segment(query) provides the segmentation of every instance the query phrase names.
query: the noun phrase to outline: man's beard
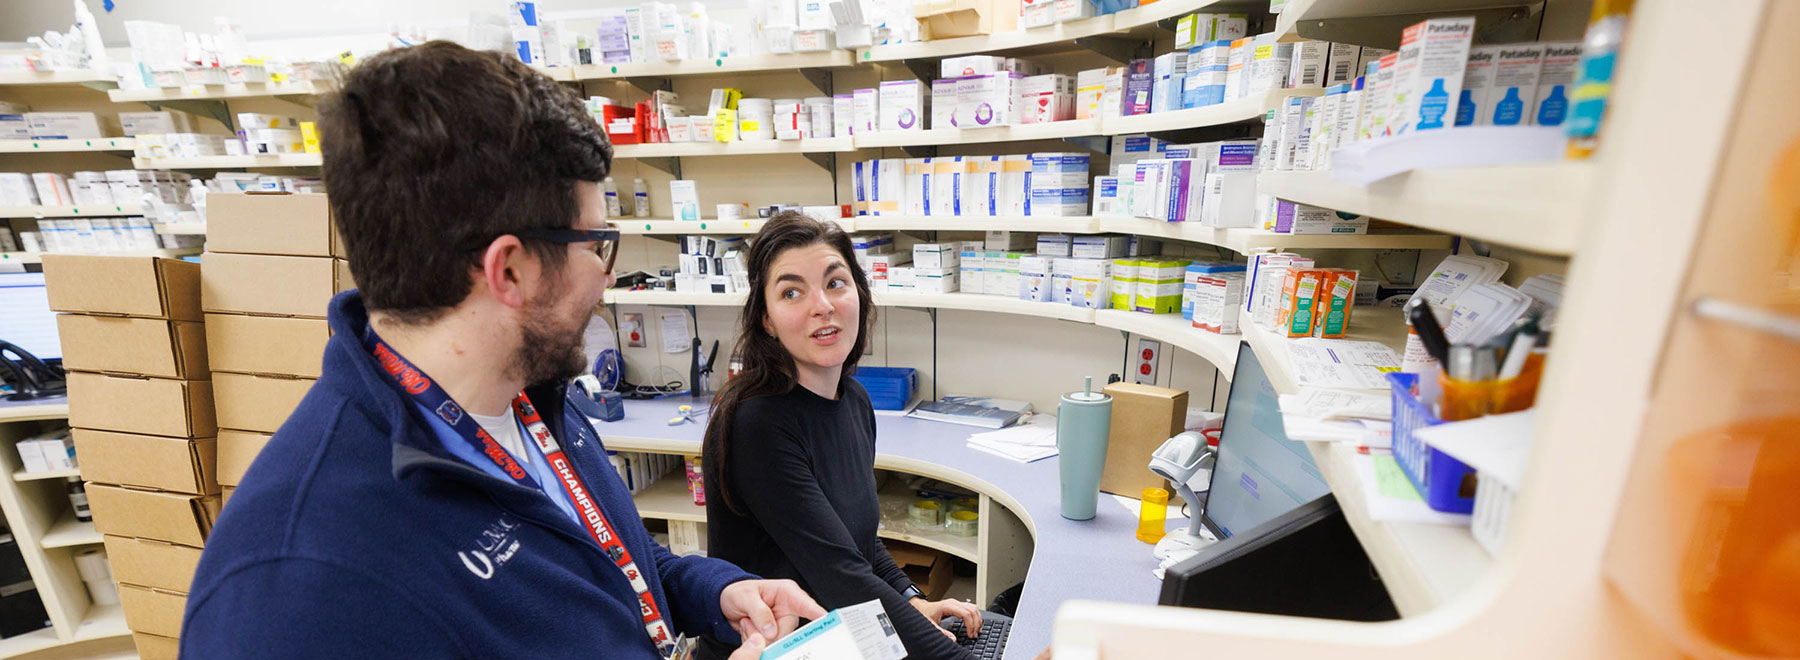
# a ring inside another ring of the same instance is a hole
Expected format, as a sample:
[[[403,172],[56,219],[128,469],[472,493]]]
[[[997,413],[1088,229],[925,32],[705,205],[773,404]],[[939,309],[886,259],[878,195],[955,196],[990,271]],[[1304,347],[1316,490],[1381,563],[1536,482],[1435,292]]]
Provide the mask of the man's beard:
[[[565,382],[585,372],[587,367],[584,346],[586,323],[591,319],[591,313],[583,316],[581,321],[566,330],[558,327],[562,321],[554,304],[560,297],[562,287],[558,287],[528,305],[530,309],[522,328],[522,341],[514,360],[527,386],[547,382]]]

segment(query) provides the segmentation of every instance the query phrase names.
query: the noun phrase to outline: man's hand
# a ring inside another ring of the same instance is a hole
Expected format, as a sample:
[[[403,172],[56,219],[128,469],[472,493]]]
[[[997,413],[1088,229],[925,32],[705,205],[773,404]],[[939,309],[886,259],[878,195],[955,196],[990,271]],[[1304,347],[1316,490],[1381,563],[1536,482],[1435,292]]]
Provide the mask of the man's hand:
[[[743,643],[729,656],[728,660],[759,660],[766,647],[766,643],[760,633],[752,633],[744,638]]]
[[[970,639],[978,636],[981,623],[980,610],[973,604],[961,601],[951,600],[930,601],[920,598],[910,599],[910,604],[934,624],[940,624],[943,616],[955,616],[963,621],[966,633]]]
[[[722,613],[744,640],[744,648],[749,648],[753,637],[760,639],[759,645],[783,637],[798,627],[800,618],[815,620],[825,617],[827,612],[791,580],[743,580],[729,585],[722,590],[720,605]],[[731,660],[741,660],[734,653]]]

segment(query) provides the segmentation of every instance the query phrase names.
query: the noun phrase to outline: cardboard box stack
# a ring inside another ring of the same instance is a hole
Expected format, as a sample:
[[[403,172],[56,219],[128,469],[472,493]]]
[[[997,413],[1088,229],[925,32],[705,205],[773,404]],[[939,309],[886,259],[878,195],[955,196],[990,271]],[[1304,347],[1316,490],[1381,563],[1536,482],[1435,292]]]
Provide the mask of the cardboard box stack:
[[[200,299],[200,267],[193,263],[150,257],[47,255],[43,260],[51,308],[56,311],[65,367],[69,370],[70,422],[96,530],[102,533],[126,621],[144,658],[174,658],[189,584],[220,504],[215,455],[217,430]]]
[[[339,291],[353,287],[324,194],[244,193],[211,195],[208,199],[208,242],[202,281],[207,343],[214,371],[214,394],[218,416],[218,476],[225,502],[272,434],[285,422],[321,372],[323,353],[330,334],[326,319],[330,298]]]

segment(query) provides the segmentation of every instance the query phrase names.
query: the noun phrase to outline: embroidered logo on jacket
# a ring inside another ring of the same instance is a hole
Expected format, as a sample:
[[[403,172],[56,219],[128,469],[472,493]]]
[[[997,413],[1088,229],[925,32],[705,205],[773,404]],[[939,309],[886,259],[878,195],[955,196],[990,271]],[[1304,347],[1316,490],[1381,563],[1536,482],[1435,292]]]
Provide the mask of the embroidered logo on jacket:
[[[465,567],[474,575],[484,580],[491,579],[498,568],[503,566],[515,556],[521,544],[510,532],[518,527],[519,523],[510,520],[508,516],[504,515],[486,527],[476,541],[475,549],[458,551],[457,555]]]

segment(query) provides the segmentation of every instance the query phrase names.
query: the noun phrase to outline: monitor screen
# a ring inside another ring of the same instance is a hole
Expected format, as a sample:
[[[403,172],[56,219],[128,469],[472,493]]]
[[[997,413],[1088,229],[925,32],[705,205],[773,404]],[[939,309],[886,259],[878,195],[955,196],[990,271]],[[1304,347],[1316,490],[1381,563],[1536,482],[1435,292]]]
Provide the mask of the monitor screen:
[[[1221,539],[1264,523],[1330,492],[1329,488],[1304,443],[1287,439],[1276,392],[1248,343],[1241,341],[1231,384],[1216,462],[1203,515],[1205,524]]]
[[[0,320],[0,340],[14,344],[43,360],[59,359],[61,355],[59,338],[55,315],[50,311],[43,275],[39,273],[0,273]]]

